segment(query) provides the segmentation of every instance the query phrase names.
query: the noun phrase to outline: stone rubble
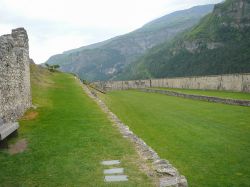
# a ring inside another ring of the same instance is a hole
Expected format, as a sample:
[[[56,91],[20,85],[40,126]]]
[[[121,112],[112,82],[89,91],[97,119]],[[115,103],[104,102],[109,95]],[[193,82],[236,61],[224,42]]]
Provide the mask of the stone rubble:
[[[185,176],[180,175],[176,168],[175,168],[166,160],[161,159],[156,152],[141,139],[130,130],[129,127],[124,124],[115,114],[111,112],[102,100],[98,98],[97,94],[93,91],[92,91],[85,85],[83,85],[84,90],[90,98],[92,98],[108,116],[108,117],[118,128],[123,137],[128,139],[132,141],[134,144],[139,154],[144,160],[148,160],[151,161],[152,168],[154,171],[150,172],[155,174],[159,180],[159,185],[157,186],[164,187],[169,187],[167,186],[176,187],[187,187],[188,185],[187,181],[185,177]]]

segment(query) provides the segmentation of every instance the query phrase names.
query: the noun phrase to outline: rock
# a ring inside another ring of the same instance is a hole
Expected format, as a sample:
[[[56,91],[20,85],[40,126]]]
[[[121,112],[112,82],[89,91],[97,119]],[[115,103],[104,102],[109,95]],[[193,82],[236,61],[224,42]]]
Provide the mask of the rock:
[[[188,183],[186,178],[184,178],[186,177],[181,175],[178,181],[178,187],[188,187]]]
[[[169,163],[169,161],[163,159],[159,159],[153,162],[154,165],[160,165],[164,164],[168,165]]]
[[[166,175],[176,176],[178,173],[176,169],[172,167],[170,167],[167,165],[159,165],[155,167],[156,172],[163,175],[168,174]]]
[[[183,176],[179,176],[181,177],[164,177],[160,178],[160,187],[188,187],[188,184],[186,178]]]
[[[162,177],[164,178],[160,178],[160,187],[178,187],[178,178],[174,177]]]

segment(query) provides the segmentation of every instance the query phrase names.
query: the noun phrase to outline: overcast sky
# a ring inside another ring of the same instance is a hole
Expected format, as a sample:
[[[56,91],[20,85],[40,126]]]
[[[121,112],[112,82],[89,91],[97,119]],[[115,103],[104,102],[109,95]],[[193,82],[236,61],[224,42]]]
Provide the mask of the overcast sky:
[[[60,53],[67,50],[102,41],[115,36],[127,33],[140,27],[146,23],[152,20],[177,10],[185,9],[197,5],[218,3],[223,0],[0,0],[0,35],[10,33],[12,28],[23,27],[28,31],[30,46],[30,56],[37,63],[43,63],[52,55]]]

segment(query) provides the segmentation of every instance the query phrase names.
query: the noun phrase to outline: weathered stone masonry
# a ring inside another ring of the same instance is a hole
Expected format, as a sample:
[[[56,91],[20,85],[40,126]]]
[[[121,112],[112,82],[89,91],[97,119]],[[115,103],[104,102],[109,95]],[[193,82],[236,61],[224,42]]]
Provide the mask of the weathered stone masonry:
[[[28,38],[26,30],[22,28],[13,29],[11,34],[0,36],[0,136],[1,136],[1,132],[10,127],[17,119],[21,117],[28,107],[29,108],[31,105],[30,77],[30,72],[29,65],[30,63]],[[0,141],[4,137],[0,137]],[[11,129],[8,130],[11,131]]]
[[[113,90],[134,89],[152,87],[161,87],[176,88],[195,89],[218,90],[236,91],[243,92],[250,92],[250,74],[229,74],[227,75],[204,76],[192,77],[187,77],[167,78],[157,79],[145,80],[141,80],[119,81],[108,81],[94,82],[93,84],[99,88],[108,91]]]
[[[246,106],[250,106],[250,101],[248,100],[244,100],[234,99],[224,98],[209,96],[199,95],[191,94],[187,94],[173,91],[169,90],[152,89],[148,88],[141,88],[137,90],[139,90],[145,92],[154,93],[158,93],[166,95],[181,97],[186,98],[197,100],[207,101],[211,102],[227,104],[234,105]]]

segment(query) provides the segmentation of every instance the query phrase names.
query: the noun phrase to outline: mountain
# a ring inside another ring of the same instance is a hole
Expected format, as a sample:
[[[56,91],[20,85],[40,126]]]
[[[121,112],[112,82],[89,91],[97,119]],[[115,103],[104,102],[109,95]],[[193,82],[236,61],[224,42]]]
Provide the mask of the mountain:
[[[155,46],[164,42],[167,43],[173,39],[178,34],[192,27],[198,23],[200,19],[212,11],[214,5],[204,5],[202,6],[197,6],[190,9],[175,12],[162,17],[150,22],[139,29],[127,34],[120,36],[98,43],[67,51],[62,54],[55,55],[49,58],[46,63],[51,64],[59,64],[63,71],[76,73],[83,79],[92,81],[97,80],[105,80],[112,79],[119,73],[123,71],[125,67],[135,61],[148,50]]]
[[[226,0],[225,2],[215,5],[213,12],[202,19],[199,24],[190,30],[182,34],[180,34],[171,42],[164,43],[154,47],[141,57],[134,63],[125,68],[123,72],[118,75],[116,79],[140,79],[152,77],[158,78],[163,77],[191,76],[204,75],[228,74],[233,73],[250,73],[250,0]]]

